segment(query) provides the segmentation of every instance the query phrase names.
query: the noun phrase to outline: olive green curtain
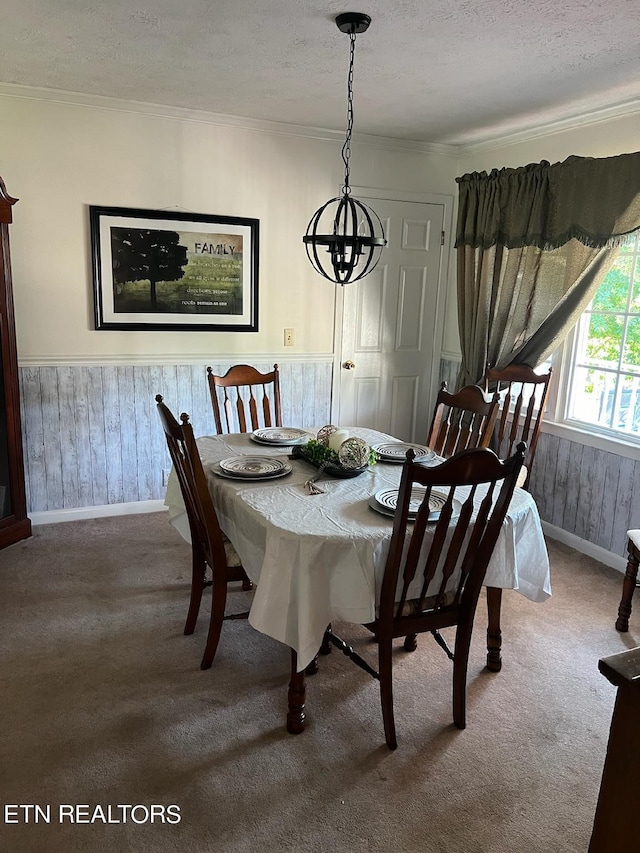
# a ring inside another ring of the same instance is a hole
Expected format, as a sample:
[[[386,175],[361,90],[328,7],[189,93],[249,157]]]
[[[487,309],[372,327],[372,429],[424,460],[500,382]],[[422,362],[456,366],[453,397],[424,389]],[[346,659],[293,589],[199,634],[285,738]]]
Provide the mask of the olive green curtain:
[[[457,179],[459,186],[458,228],[456,237],[459,326],[462,356],[458,385],[480,382],[487,362],[500,368],[514,362],[538,365],[555,349],[579,318],[614,260],[615,248],[626,235],[640,228],[640,152],[602,159],[574,157],[552,165],[545,161],[520,168],[469,174]]]

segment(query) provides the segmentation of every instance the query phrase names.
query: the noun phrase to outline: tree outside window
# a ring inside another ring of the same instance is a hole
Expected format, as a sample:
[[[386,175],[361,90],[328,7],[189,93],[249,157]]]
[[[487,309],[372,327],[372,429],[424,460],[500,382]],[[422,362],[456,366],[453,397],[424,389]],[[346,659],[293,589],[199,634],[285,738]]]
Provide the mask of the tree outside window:
[[[569,418],[605,429],[640,437],[640,235],[636,233],[627,237],[620,247],[617,258],[578,325],[574,350],[573,366],[569,389]]]

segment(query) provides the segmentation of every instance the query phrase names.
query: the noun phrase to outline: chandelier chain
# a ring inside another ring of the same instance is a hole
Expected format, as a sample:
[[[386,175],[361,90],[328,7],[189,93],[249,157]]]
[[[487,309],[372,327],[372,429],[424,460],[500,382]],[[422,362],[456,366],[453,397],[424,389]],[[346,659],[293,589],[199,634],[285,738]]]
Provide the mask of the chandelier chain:
[[[349,195],[351,191],[350,182],[350,170],[351,140],[354,120],[353,93],[354,61],[356,35],[353,31],[349,33],[350,41],[350,51],[348,81],[347,112],[347,122],[346,137],[342,149],[342,157],[345,168],[344,184],[342,190],[344,195]]]
[[[382,223],[378,215],[363,202],[353,197],[350,182],[350,166],[351,148],[354,120],[354,100],[353,89],[356,34],[366,32],[371,20],[367,14],[347,12],[339,15],[334,19],[339,30],[350,37],[349,64],[347,86],[347,126],[341,153],[344,167],[344,182],[340,195],[328,201],[314,213],[309,222],[303,240],[309,260],[316,271],[326,279],[340,285],[358,281],[371,273],[380,259],[382,250],[387,244]]]

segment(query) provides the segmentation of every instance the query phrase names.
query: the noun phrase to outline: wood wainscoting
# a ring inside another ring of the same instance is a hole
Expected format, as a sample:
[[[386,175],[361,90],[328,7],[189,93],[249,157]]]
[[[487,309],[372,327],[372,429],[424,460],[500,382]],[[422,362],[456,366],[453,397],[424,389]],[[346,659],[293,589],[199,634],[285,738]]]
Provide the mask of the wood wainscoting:
[[[189,412],[196,434],[211,434],[215,430],[206,377],[206,364],[223,374],[232,362],[209,361],[198,364],[145,364],[26,366],[20,368],[27,505],[30,513],[163,499],[165,490],[163,481],[171,467],[155,405],[154,394],[161,393],[172,410]],[[626,553],[627,529],[640,526],[637,503],[631,497],[640,492],[640,461],[543,432],[540,437],[530,486],[543,521],[622,558]],[[277,361],[280,365],[284,424],[311,427],[331,422],[332,357],[328,356],[308,360],[264,358],[250,362],[265,372]],[[441,359],[440,380],[446,379],[452,388],[460,364],[455,359]]]
[[[189,413],[196,435],[213,434],[215,429],[205,367],[210,364],[217,373],[223,373],[232,365],[211,360],[200,364],[120,364],[104,366],[24,366],[20,368],[21,405],[23,426],[27,504],[29,513],[161,499],[165,492],[165,480],[171,466],[163,433],[155,407],[154,395],[161,393],[173,411]],[[331,409],[332,359],[315,359],[311,361],[279,361],[285,425],[311,427],[329,423]],[[271,370],[278,358],[267,361],[262,356],[259,361],[250,361],[261,371]]]

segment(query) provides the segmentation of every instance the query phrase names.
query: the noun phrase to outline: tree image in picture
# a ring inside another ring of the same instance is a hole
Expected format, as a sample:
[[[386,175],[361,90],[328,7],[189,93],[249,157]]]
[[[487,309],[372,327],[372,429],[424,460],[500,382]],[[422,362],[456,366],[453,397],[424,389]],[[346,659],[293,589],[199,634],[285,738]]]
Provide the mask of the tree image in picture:
[[[187,262],[187,248],[180,243],[180,235],[173,231],[112,227],[111,232],[111,247],[114,290],[114,312],[137,313],[164,310],[161,301],[159,306],[157,288],[158,283],[175,283],[184,276]]]

